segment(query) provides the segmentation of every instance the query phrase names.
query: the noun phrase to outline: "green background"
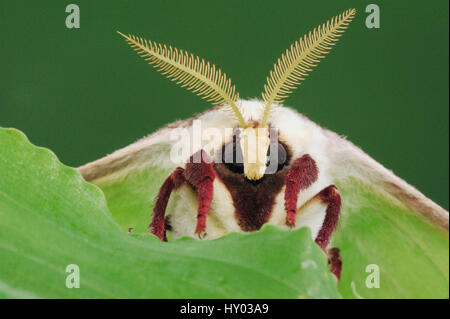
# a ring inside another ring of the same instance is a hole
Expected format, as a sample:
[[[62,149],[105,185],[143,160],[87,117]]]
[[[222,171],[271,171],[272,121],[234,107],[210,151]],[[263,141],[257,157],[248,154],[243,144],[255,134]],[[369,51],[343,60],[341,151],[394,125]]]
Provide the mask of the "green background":
[[[266,77],[276,58],[298,37],[333,16],[351,7],[359,9],[356,18],[336,48],[286,102],[321,125],[346,136],[377,160],[448,210],[449,172],[448,27],[448,1],[376,1],[381,10],[381,29],[365,28],[365,8],[371,1],[83,1],[21,1],[1,0],[0,8],[0,126],[17,128],[25,132],[32,142],[52,149],[65,164],[76,166],[103,156],[177,119],[187,118],[209,107],[207,103],[164,79],[135,55],[115,31],[128,32],[191,51],[215,63],[232,78],[243,98],[259,97]],[[65,6],[70,3],[78,3],[81,13],[81,29],[65,28]]]

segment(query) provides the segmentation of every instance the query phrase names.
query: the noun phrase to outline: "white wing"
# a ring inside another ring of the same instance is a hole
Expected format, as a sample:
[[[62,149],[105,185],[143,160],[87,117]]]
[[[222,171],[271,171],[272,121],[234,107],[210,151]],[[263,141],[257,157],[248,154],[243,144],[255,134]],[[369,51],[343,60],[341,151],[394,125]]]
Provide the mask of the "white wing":
[[[332,158],[332,163],[331,170],[332,174],[337,181],[342,181],[351,177],[368,182],[382,192],[386,193],[394,201],[399,201],[412,210],[417,212],[433,223],[440,226],[445,229],[449,230],[449,213],[444,209],[424,195],[419,191],[369,156],[359,148],[349,141],[328,130],[324,130],[325,135],[329,138],[329,144],[328,149],[330,158]]]
[[[154,167],[166,170],[174,169],[176,167],[175,163],[167,160],[169,156],[171,148],[176,141],[169,138],[172,131],[178,129],[178,127],[167,127],[162,129],[147,137],[143,138],[128,146],[118,150],[107,156],[79,167],[78,169],[86,180],[92,182],[100,184],[109,180],[114,180],[124,178],[129,172],[137,169],[140,170],[150,167]],[[186,121],[178,123],[182,126]]]

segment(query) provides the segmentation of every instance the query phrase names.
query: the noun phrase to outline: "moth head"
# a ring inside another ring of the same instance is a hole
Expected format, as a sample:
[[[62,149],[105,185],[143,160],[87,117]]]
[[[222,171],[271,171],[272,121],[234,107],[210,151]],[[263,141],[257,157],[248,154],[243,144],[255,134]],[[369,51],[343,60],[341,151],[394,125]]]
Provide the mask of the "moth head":
[[[332,48],[352,20],[356,12],[356,9],[349,9],[306,34],[292,44],[279,58],[270,72],[262,94],[264,109],[262,117],[256,126],[244,119],[238,102],[239,95],[227,75],[214,65],[186,51],[143,39],[130,34],[126,35],[118,32],[136,52],[169,79],[195,93],[215,105],[225,108],[231,116],[237,120],[240,137],[239,142],[243,157],[244,173],[248,180],[260,180],[266,172],[267,155],[270,143],[268,124],[271,112],[278,107],[296,87],[301,84],[308,74]]]

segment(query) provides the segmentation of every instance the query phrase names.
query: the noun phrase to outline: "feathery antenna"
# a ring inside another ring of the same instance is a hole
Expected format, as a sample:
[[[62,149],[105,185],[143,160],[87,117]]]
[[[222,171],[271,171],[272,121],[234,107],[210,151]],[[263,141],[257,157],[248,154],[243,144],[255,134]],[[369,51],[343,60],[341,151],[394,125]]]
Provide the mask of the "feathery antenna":
[[[266,126],[268,118],[274,104],[281,104],[288,95],[299,85],[303,82],[310,71],[320,62],[336,43],[355,15],[357,9],[349,9],[306,34],[298,40],[292,44],[290,48],[286,50],[274,65],[274,69],[270,71],[270,75],[267,79],[267,83],[264,86],[265,91],[261,94],[266,105],[260,127]]]
[[[231,81],[223,72],[214,65],[188,52],[170,46],[162,45],[153,41],[149,41],[133,35],[126,35],[117,31],[135,51],[158,71],[172,81],[200,96],[214,105],[229,105],[228,109],[238,121],[241,127],[246,127],[247,125],[236,103],[239,97],[239,95]]]

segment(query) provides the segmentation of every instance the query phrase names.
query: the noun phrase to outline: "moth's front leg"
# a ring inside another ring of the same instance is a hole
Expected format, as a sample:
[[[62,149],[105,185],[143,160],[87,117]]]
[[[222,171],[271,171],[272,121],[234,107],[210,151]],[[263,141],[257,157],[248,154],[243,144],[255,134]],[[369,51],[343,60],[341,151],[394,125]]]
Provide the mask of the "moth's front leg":
[[[165,224],[165,213],[170,196],[173,190],[177,189],[185,181],[184,172],[184,168],[178,167],[165,181],[161,187],[158,194],[156,199],[156,203],[153,210],[153,214],[152,221],[150,225],[150,232],[155,235],[163,241],[167,241],[166,235]]]
[[[215,177],[215,172],[210,158],[202,149],[192,156],[187,164],[184,173],[187,182],[193,186],[197,190],[198,196],[198,204],[197,223],[195,232],[201,238],[203,237],[206,226],[206,218],[209,212],[211,203],[213,196],[213,184]]]
[[[287,175],[285,185],[285,207],[287,214],[286,221],[292,228],[295,227],[295,220],[297,208],[297,203],[299,192],[311,186],[318,178],[318,170],[315,161],[307,154],[294,161]]]

